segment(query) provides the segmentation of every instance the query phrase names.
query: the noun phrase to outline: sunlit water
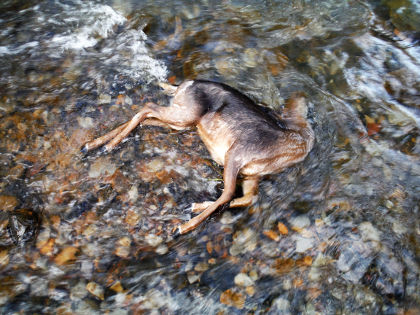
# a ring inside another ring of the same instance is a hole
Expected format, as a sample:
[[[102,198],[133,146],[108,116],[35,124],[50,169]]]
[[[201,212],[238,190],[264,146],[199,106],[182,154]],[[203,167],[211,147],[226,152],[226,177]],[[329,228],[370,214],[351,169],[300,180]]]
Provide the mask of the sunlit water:
[[[1,313],[89,313],[220,314],[234,313],[371,314],[415,314],[420,312],[419,252],[420,140],[420,50],[417,43],[420,29],[420,9],[417,1],[194,1],[48,1],[2,1],[0,7],[0,307]],[[308,99],[310,121],[316,133],[316,145],[304,162],[261,182],[258,202],[249,208],[219,211],[196,230],[174,240],[171,231],[192,216],[190,203],[216,199],[223,189],[222,168],[214,163],[194,130],[180,132],[154,127],[140,127],[112,153],[82,155],[79,150],[83,143],[105,133],[133,116],[148,100],[164,105],[169,101],[154,83],[164,80],[177,84],[192,77],[226,82],[279,112],[293,91],[303,91]]]

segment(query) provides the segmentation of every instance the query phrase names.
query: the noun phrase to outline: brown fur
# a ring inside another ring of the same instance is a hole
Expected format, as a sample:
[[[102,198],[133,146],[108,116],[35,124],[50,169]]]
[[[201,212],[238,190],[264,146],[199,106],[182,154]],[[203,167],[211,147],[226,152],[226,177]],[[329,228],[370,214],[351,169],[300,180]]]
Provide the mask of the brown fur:
[[[197,80],[184,82],[177,88],[164,84],[160,84],[168,93],[174,95],[170,107],[164,107],[149,103],[129,121],[107,134],[86,144],[83,149],[87,152],[108,142],[104,147],[106,151],[110,151],[119,143],[139,124],[164,126],[175,129],[182,129],[196,126],[200,136],[215,161],[224,166],[223,178],[225,186],[222,194],[216,201],[193,204],[193,211],[201,213],[179,227],[178,231],[182,234],[192,230],[196,227],[220,206],[229,202],[229,207],[240,207],[247,206],[253,203],[257,197],[258,183],[261,177],[268,174],[278,173],[290,166],[303,160],[312,148],[314,140],[314,133],[306,119],[307,109],[304,98],[300,96],[296,96],[289,101],[281,117],[264,107],[256,105],[253,101],[236,90],[224,84],[207,81]],[[243,176],[243,197],[232,200],[238,174]]]

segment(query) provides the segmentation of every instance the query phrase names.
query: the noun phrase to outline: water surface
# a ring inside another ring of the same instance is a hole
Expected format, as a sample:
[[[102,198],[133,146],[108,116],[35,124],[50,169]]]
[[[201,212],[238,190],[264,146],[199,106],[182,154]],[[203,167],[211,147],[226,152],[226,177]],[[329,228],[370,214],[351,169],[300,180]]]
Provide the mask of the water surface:
[[[0,5],[0,253],[0,309],[2,313],[225,314],[290,314],[414,314],[420,312],[419,252],[420,140],[420,61],[419,35],[420,8],[417,1],[400,0],[366,1],[191,1],[27,1],[5,0]],[[316,133],[315,147],[304,162],[261,182],[258,202],[249,208],[219,211],[193,232],[174,240],[171,231],[192,216],[190,203],[216,199],[223,189],[222,168],[214,163],[194,130],[179,132],[156,127],[137,128],[113,153],[83,155],[78,151],[85,142],[103,134],[131,118],[149,100],[166,106],[168,99],[155,84],[160,80],[176,84],[193,78],[216,80],[230,85],[279,112],[293,92],[305,92],[309,107],[309,119]]]

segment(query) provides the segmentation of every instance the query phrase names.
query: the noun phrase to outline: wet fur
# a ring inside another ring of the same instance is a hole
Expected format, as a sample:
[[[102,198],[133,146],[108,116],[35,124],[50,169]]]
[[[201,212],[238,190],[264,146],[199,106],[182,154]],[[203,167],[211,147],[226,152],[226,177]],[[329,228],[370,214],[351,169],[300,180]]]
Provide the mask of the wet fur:
[[[200,136],[215,161],[224,166],[224,173],[223,177],[225,185],[223,193],[216,201],[193,204],[193,209],[200,214],[179,227],[178,231],[182,234],[195,228],[220,206],[229,202],[229,207],[240,207],[252,204],[257,196],[259,178],[268,174],[277,173],[290,166],[303,160],[312,148],[314,140],[314,133],[306,118],[307,109],[304,98],[300,96],[294,96],[289,102],[281,116],[267,108],[256,104],[249,98],[235,89],[225,84],[201,80],[183,82],[178,88],[165,83],[159,84],[169,94],[174,96],[169,107],[163,107],[153,103],[147,103],[141,111],[135,115],[133,119],[105,135],[85,145],[83,151],[89,151],[106,143],[105,150],[110,151],[139,124],[164,126],[176,129],[182,129],[196,126]],[[243,176],[243,197],[231,200],[235,191],[236,181],[239,174]]]

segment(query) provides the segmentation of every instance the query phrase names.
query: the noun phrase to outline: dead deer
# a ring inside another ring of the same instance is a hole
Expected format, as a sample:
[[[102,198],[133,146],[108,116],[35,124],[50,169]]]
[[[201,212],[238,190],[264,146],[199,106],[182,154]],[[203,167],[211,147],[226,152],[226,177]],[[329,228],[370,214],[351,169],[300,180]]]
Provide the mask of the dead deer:
[[[228,207],[244,207],[250,205],[257,200],[259,179],[265,175],[278,173],[290,166],[303,160],[313,147],[314,139],[314,133],[306,118],[307,110],[305,98],[301,96],[296,96],[290,99],[281,116],[265,107],[258,105],[249,98],[235,89],[225,84],[201,80],[187,80],[177,87],[164,83],[159,84],[168,94],[173,95],[170,106],[166,107],[149,102],[129,121],[108,133],[84,145],[82,151],[87,152],[105,144],[104,150],[109,152],[125,138],[138,124],[162,126],[180,130],[196,126],[198,133],[214,160],[219,164],[224,166],[223,178],[224,182],[224,189],[222,195],[215,201],[208,201],[200,203],[193,203],[192,211],[201,213],[178,227],[178,233],[183,234],[194,229],[219,207],[230,202]],[[232,200],[235,190],[237,178],[240,173],[242,177],[243,196]]]

